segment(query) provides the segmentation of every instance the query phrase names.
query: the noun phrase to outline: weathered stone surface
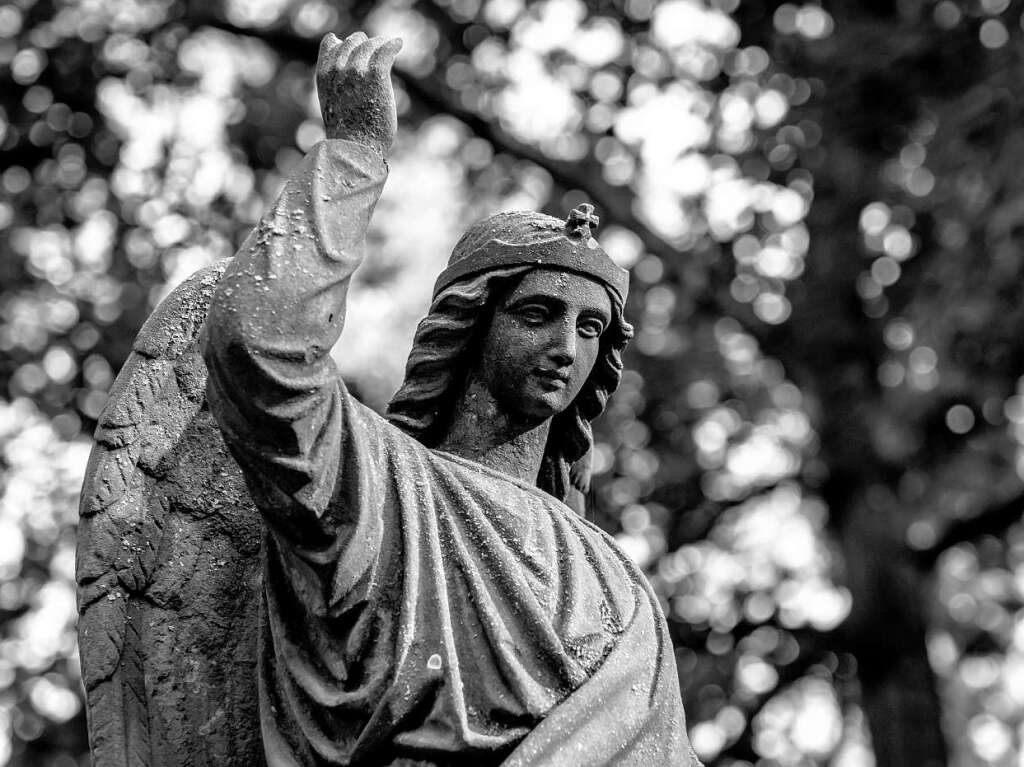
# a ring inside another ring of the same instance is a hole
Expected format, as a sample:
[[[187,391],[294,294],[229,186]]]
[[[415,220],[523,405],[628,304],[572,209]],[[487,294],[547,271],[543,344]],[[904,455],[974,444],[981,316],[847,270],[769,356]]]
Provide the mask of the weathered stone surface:
[[[254,765],[262,760],[256,709],[256,641],[260,586],[258,553],[263,528],[236,462],[232,459],[202,397],[195,395],[205,387],[206,369],[198,353],[197,338],[213,290],[225,267],[224,263],[198,273],[172,293],[147,322],[101,416],[83,492],[77,568],[80,614],[79,630],[93,759],[97,765]]]
[[[472,227],[456,248],[414,342],[405,381],[383,419],[350,397],[328,353],[342,330],[348,281],[362,259],[366,229],[386,177],[385,154],[394,136],[394,105],[388,75],[398,44],[359,35],[325,39],[317,75],[329,139],[313,149],[232,261],[198,273],[167,298],[144,327],[102,416],[83,494],[78,567],[81,642],[93,754],[97,765],[508,765],[696,765],[687,741],[672,647],[658,602],[641,572],[606,535],[568,507],[587,486],[591,425],[620,379],[622,350],[633,332],[621,314],[627,279],[592,239],[593,209],[579,208],[564,222],[534,213],[500,215]]]

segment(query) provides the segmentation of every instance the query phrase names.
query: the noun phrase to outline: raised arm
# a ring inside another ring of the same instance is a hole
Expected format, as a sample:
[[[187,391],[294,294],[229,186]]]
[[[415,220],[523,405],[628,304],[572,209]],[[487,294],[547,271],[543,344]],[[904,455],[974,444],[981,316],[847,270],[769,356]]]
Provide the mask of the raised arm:
[[[338,473],[343,393],[330,352],[342,331],[348,280],[362,259],[365,232],[386,177],[386,158],[396,131],[395,106],[389,71],[402,42],[355,33],[342,42],[331,33],[322,40],[317,68],[317,84],[327,138],[310,151],[277,200],[239,250],[214,294],[203,338],[204,357],[209,371],[208,400],[226,441],[245,472],[258,507],[271,515],[324,514]]]

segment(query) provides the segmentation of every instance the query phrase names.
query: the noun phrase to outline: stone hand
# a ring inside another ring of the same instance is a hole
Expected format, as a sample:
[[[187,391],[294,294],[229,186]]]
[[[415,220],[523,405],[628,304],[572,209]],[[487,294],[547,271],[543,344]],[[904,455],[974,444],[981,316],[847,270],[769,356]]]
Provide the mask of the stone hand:
[[[391,69],[395,58],[402,46],[401,38],[386,39],[382,37],[368,38],[363,32],[355,32],[343,40],[329,32],[321,41],[316,71],[316,83],[327,138],[348,140],[364,144],[376,150],[384,157],[390,149],[397,130],[397,117],[395,99],[390,77]]]

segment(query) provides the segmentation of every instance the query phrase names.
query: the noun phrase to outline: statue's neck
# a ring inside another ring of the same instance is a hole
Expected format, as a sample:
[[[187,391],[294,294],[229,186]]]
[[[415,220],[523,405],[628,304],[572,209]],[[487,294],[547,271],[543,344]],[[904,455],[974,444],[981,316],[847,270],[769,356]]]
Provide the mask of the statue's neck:
[[[539,423],[522,423],[506,414],[487,389],[472,376],[455,404],[451,423],[445,436],[437,448],[477,462],[530,484],[535,484],[540,470],[551,422],[549,418]]]

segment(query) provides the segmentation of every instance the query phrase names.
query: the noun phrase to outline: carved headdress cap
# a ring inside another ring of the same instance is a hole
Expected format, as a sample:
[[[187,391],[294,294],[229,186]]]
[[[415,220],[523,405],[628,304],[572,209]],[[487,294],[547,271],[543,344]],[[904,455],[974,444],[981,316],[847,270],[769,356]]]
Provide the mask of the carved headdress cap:
[[[628,290],[628,272],[615,264],[592,236],[591,231],[599,222],[592,205],[582,204],[573,210],[565,222],[547,215],[530,211],[517,211],[500,213],[479,221],[467,230],[455,246],[446,268],[437,279],[433,293],[434,297],[451,284],[464,277],[496,269],[519,266],[547,267],[567,270],[590,277],[606,285],[624,303]]]

